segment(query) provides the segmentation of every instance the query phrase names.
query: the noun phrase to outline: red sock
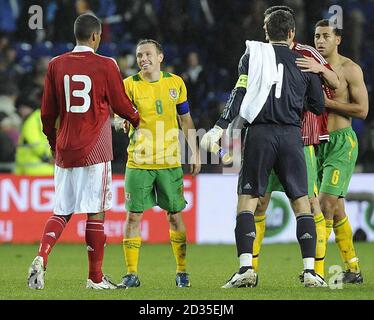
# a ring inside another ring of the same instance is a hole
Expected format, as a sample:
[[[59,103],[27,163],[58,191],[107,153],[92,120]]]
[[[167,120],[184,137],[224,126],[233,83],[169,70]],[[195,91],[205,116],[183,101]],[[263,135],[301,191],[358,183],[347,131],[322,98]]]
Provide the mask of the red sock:
[[[66,225],[67,221],[63,216],[53,215],[47,221],[44,229],[43,234],[39,248],[38,255],[43,257],[44,267],[46,269],[49,254],[60,236]]]
[[[106,237],[104,233],[104,220],[87,220],[85,238],[87,246],[88,257],[89,263],[89,279],[96,283],[101,283],[103,275],[102,270],[102,266],[104,254],[104,248]]]

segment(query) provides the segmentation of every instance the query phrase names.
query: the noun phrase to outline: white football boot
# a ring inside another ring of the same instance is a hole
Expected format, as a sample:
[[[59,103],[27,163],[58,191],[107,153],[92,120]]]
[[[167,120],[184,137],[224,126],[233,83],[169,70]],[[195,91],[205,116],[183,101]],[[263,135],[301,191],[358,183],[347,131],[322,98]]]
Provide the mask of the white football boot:
[[[33,261],[30,266],[28,272],[28,284],[29,288],[39,290],[44,288],[44,277],[45,273],[44,264],[43,258],[41,256],[37,256]]]
[[[318,274],[314,274],[311,272],[303,272],[303,282],[305,287],[326,287],[328,286],[324,279],[320,276]]]
[[[249,287],[253,287],[257,286],[258,279],[257,275],[253,269],[248,269],[247,271],[242,274],[236,273],[232,276],[230,280],[224,285],[220,288],[232,288]]]
[[[103,275],[102,280],[100,283],[96,283],[91,280],[92,279],[87,279],[87,283],[86,287],[87,289],[106,290],[117,289],[117,285],[116,285],[105,275]]]

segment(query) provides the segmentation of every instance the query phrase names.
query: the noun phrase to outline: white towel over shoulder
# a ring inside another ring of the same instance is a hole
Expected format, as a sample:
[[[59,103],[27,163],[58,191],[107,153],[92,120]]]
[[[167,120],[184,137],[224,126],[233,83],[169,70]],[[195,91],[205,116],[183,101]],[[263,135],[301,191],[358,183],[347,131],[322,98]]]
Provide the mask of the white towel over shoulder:
[[[266,101],[273,84],[278,83],[278,74],[274,49],[271,44],[255,41],[250,41],[246,40],[246,53],[250,53],[249,62],[248,75],[247,90],[240,108],[240,116],[246,119],[251,124],[260,112]]]

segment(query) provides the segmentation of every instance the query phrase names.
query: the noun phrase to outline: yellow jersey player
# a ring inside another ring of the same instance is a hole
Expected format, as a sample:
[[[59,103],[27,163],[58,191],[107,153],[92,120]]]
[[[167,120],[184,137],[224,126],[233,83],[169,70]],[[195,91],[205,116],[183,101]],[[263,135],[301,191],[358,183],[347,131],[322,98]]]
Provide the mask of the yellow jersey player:
[[[316,23],[314,41],[317,49],[338,74],[341,86],[336,90],[333,100],[326,98],[326,106],[328,114],[328,129],[330,137],[329,143],[323,144],[318,147],[318,171],[320,186],[319,200],[326,220],[326,239],[334,228],[335,240],[338,245],[341,255],[346,265],[346,269],[343,275],[343,283],[362,283],[363,281],[353,243],[352,230],[345,211],[344,201],[352,174],[353,174],[358,153],[358,143],[356,135],[351,126],[352,118],[366,119],[368,112],[368,95],[361,68],[350,59],[339,54],[338,50],[342,37],[342,30],[330,26],[329,20],[322,20]]]
[[[181,211],[185,208],[186,204],[183,192],[183,172],[181,167],[178,122],[178,118],[182,130],[192,151],[190,162],[191,175],[197,175],[200,170],[199,152],[196,143],[196,133],[194,124],[189,111],[186,86],[180,77],[171,73],[161,71],[161,64],[164,58],[162,46],[154,40],[147,39],[139,42],[136,48],[136,57],[140,72],[124,80],[125,91],[137,108],[140,116],[139,129],[129,128],[129,134],[128,159],[126,167],[125,187],[126,199],[125,205],[128,213],[124,230],[123,251],[128,271],[118,286],[122,288],[136,287],[140,285],[138,274],[138,261],[141,242],[141,222],[144,211],[157,205],[166,211],[170,227],[170,239],[177,266],[176,275],[176,287],[189,287],[190,283],[186,268],[186,232]],[[124,122],[125,132],[129,122]]]

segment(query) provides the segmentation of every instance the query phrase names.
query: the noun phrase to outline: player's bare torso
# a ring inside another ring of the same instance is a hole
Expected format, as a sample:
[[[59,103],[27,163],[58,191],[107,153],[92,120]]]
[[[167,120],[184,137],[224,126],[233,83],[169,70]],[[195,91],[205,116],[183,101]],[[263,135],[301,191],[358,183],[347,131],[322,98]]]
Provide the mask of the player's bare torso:
[[[351,70],[352,66],[357,65],[351,60],[343,56],[339,55],[338,63],[332,65],[333,69],[337,74],[339,78],[340,82],[340,86],[335,91],[334,100],[344,103],[350,103],[349,82],[349,71]],[[351,126],[352,121],[352,117],[342,115],[337,113],[330,109],[328,117],[328,131],[330,132]]]

